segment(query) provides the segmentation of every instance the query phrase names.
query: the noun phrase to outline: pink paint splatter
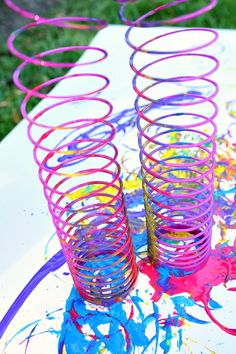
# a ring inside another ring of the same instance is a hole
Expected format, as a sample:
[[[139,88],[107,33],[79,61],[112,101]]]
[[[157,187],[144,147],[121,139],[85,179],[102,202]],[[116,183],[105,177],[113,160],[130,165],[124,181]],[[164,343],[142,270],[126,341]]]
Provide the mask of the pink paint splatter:
[[[153,287],[154,291],[152,298],[153,301],[158,301],[163,292],[172,296],[183,293],[189,293],[192,299],[197,302],[201,302],[204,306],[206,312],[210,319],[225,332],[236,336],[236,329],[229,328],[220,323],[219,321],[214,318],[209,307],[210,294],[213,287],[221,284],[225,284],[227,281],[236,279],[236,242],[232,247],[228,245],[217,244],[215,249],[211,253],[210,257],[204,267],[194,273],[184,275],[180,277],[173,273],[167,268],[164,269],[168,272],[167,281],[165,278],[165,289],[161,286],[162,282],[162,272],[158,269],[156,269],[145,259],[139,261],[138,265],[140,272],[148,276],[150,285]],[[236,288],[229,288],[230,291],[235,291]]]

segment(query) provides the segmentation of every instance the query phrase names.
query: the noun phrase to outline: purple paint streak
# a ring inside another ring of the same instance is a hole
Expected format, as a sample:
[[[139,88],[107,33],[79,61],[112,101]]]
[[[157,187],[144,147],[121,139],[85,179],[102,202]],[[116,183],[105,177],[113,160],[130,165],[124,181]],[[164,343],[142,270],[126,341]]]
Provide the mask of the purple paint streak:
[[[42,280],[49,274],[55,271],[61,267],[65,263],[65,259],[62,250],[60,250],[43,265],[31,279],[21,292],[17,297],[4,316],[0,323],[0,339],[15,316],[26,300],[33,291]]]

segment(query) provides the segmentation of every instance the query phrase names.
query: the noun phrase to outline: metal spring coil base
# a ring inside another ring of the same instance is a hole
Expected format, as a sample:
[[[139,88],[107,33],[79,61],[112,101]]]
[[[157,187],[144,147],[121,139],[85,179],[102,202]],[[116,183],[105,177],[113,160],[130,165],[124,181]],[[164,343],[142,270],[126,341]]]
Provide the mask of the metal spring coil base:
[[[120,176],[120,167],[117,161],[118,152],[112,141],[115,135],[115,127],[107,120],[112,112],[112,106],[110,102],[97,95],[109,85],[109,79],[103,75],[90,72],[72,73],[49,80],[32,89],[25,87],[21,81],[21,73],[29,65],[58,68],[71,68],[93,64],[106,58],[107,52],[100,48],[85,45],[65,47],[52,49],[30,57],[19,51],[14,44],[17,36],[31,28],[42,26],[50,26],[68,28],[79,30],[100,29],[106,27],[106,22],[98,19],[81,17],[66,17],[46,19],[20,8],[10,0],[4,0],[8,6],[25,17],[35,20],[12,33],[8,40],[8,48],[12,53],[23,61],[16,70],[13,77],[16,86],[26,93],[21,105],[22,116],[28,121],[28,136],[34,147],[33,152],[34,158],[39,168],[39,177],[43,187],[45,197],[71,274],[76,288],[85,299],[93,303],[106,306],[123,299],[133,287],[137,277],[137,270],[127,217],[125,203]],[[43,93],[42,89],[48,88],[53,84],[73,78],[91,80],[99,81],[99,87],[86,89],[82,94],[68,95],[59,95],[55,93]],[[86,51],[94,51],[98,54],[94,60],[80,63],[61,62],[44,59],[55,54],[71,51]],[[46,105],[37,114],[27,114],[27,104],[33,97],[46,98]],[[71,107],[83,104],[99,113],[83,112],[76,110],[70,114]]]

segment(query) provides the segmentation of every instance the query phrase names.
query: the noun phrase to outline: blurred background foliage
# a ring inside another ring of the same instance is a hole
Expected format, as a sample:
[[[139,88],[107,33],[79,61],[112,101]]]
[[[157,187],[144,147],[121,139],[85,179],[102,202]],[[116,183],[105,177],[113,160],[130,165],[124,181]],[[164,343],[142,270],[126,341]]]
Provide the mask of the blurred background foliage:
[[[9,54],[6,45],[7,36],[14,30],[30,21],[23,18],[6,7],[2,0],[0,4],[0,101],[0,141],[4,138],[14,127],[21,119],[19,108],[23,95],[14,85],[12,81],[12,73],[20,61]],[[119,5],[113,0],[79,0],[75,1],[71,0],[34,0],[30,1],[24,0],[15,0],[16,4],[48,18],[50,17],[71,16],[83,16],[101,18],[112,24],[120,24],[121,22],[118,16]],[[39,28],[35,28],[26,33],[21,35],[17,40],[17,47],[26,53],[32,55],[43,51],[50,48],[68,45],[75,45],[88,44],[96,33],[93,31],[80,31],[42,26]],[[180,24],[183,26],[193,26],[223,28],[236,28],[236,0],[218,0],[218,5],[210,12],[188,22]],[[33,66],[29,66],[24,73],[23,82],[33,88],[37,84],[50,78],[64,73],[63,69],[57,70],[47,69]],[[167,0],[141,0],[127,6],[126,16],[130,19],[135,19],[157,5],[163,4]],[[193,9],[209,2],[209,0],[191,0],[184,4],[173,7],[167,11],[163,11],[158,14],[158,18],[164,19],[168,17],[172,17]],[[78,52],[66,54],[66,60],[75,61],[78,59]],[[60,60],[58,55],[56,60]]]

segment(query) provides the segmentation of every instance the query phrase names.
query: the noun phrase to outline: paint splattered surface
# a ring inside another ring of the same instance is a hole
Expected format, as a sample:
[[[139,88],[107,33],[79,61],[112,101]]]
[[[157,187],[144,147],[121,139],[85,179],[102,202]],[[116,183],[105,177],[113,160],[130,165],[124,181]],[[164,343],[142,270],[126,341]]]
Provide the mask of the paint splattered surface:
[[[72,283],[55,235],[47,214],[46,208],[40,204],[36,207],[30,198],[27,206],[17,217],[14,228],[9,223],[4,233],[14,239],[9,230],[26,230],[30,222],[35,232],[28,237],[38,237],[30,247],[25,246],[26,252],[21,251],[20,242],[26,242],[22,237],[18,244],[17,237],[13,253],[18,249],[19,259],[15,256],[11,264],[9,259],[4,261],[8,265],[0,279],[0,319],[12,304],[11,310],[1,323],[0,330],[3,336],[0,342],[0,352],[6,354],[38,354],[119,353],[231,353],[236,343],[236,244],[235,240],[236,220],[236,148],[236,99],[235,95],[236,77],[236,68],[232,43],[236,38],[235,31],[220,31],[220,41],[212,50],[221,60],[222,66],[219,76],[221,91],[219,99],[220,111],[218,122],[218,143],[214,206],[214,222],[212,252],[207,264],[200,270],[193,274],[181,274],[164,267],[155,270],[146,258],[146,238],[141,186],[138,164],[138,153],[133,105],[134,96],[130,82],[132,75],[127,64],[129,52],[123,43],[124,27],[112,26],[99,34],[96,40],[110,51],[110,61],[102,68],[111,78],[111,87],[107,93],[114,103],[114,112],[112,119],[118,129],[117,142],[120,148],[120,156],[126,193],[126,198],[133,240],[137,256],[139,276],[135,289],[126,300],[109,308],[104,308],[86,303],[72,287]],[[4,190],[15,190],[13,194],[5,194],[11,201],[11,209],[17,204],[20,194],[20,182],[13,178],[4,186]],[[13,149],[15,145],[9,137],[0,148],[2,152],[9,143]],[[120,44],[119,50],[112,45],[114,35]],[[123,73],[117,72],[116,63],[123,64]],[[8,247],[7,235],[0,248]],[[23,124],[14,134],[19,135],[24,128]],[[8,203],[5,199],[6,213]],[[30,185],[26,183],[25,191]]]

